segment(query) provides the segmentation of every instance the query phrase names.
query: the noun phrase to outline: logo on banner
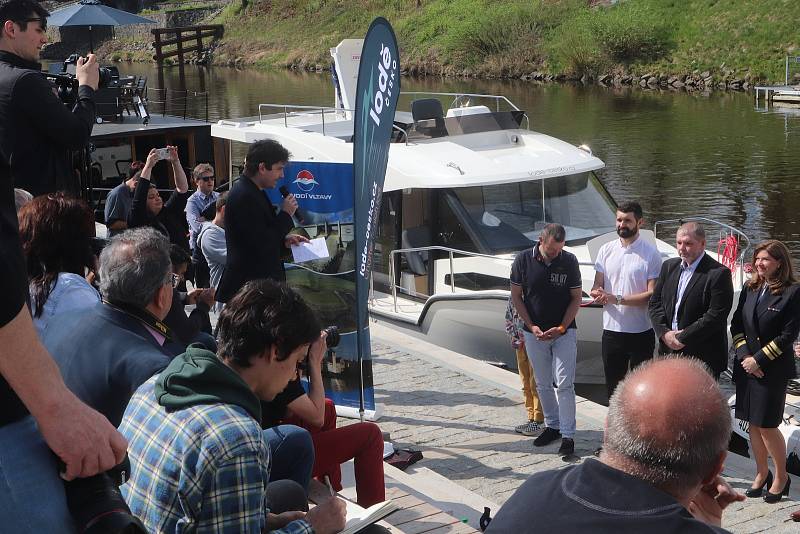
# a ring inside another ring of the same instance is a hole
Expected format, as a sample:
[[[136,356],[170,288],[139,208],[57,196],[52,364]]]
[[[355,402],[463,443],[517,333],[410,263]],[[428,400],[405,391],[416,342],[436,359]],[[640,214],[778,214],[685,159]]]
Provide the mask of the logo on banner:
[[[307,192],[309,192],[313,190],[315,186],[319,184],[315,179],[313,174],[309,171],[304,169],[299,172],[298,173],[293,183],[297,185],[300,190]]]

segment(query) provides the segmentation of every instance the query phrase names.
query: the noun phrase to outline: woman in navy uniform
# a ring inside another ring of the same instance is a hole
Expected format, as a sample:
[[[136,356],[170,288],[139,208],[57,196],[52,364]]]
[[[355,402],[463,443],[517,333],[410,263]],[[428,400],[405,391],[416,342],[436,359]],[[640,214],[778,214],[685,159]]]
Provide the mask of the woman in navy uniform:
[[[735,353],[733,376],[736,384],[736,418],[750,422],[750,440],[757,467],[757,474],[752,486],[746,493],[749,498],[763,495],[766,502],[778,502],[782,495],[787,495],[791,482],[785,467],[786,447],[783,436],[777,428],[782,421],[788,380],[796,376],[793,354],[793,344],[800,328],[800,291],[796,282],[788,249],[781,241],[767,240],[756,247],[753,258],[754,274],[742,289],[738,305],[731,322],[731,331]],[[768,456],[772,457],[775,468],[774,480],[768,466]]]

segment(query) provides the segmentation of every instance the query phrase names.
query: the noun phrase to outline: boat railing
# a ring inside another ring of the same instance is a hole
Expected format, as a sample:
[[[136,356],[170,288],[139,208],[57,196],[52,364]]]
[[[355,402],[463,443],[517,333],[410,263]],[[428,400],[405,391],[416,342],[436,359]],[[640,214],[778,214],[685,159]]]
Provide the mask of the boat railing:
[[[659,227],[672,226],[680,226],[688,222],[696,222],[717,228],[720,247],[727,246],[729,237],[735,237],[737,252],[733,259],[736,267],[741,270],[744,266],[745,260],[752,245],[752,241],[744,232],[737,228],[717,220],[703,216],[691,216],[674,219],[655,221],[653,229],[654,235],[658,240],[658,233]],[[709,240],[707,236],[707,244]]]
[[[290,116],[298,117],[319,114],[321,118],[322,134],[325,135],[325,114],[336,114],[351,113],[355,111],[351,109],[321,106],[296,105],[292,104],[259,104],[259,122],[263,122],[265,113],[261,110],[266,109],[283,109],[284,126],[287,128],[290,127],[288,123]],[[301,112],[295,112],[289,110],[305,110]]]
[[[153,109],[152,113],[156,113],[162,115],[182,116],[183,119],[191,118],[208,121],[209,119],[209,93],[206,91],[202,92],[179,89],[161,88],[154,87],[148,89],[148,93],[146,99],[148,110]],[[201,107],[205,112],[196,113],[195,111],[197,107]],[[153,98],[153,93],[156,93],[157,97]]]
[[[465,98],[479,98],[493,100],[495,104],[495,111],[500,111],[500,106],[502,102],[507,103],[514,111],[520,111],[520,109],[511,101],[506,97],[502,95],[483,94],[471,93],[428,92],[421,91],[409,92],[401,91],[400,96],[418,96],[422,95],[427,96],[450,96],[454,97],[449,107],[452,108],[459,107],[460,101]]]
[[[394,312],[398,313],[397,290],[398,284],[394,281],[396,280],[395,271],[395,255],[405,253],[438,251],[448,253],[450,276],[450,285],[451,293],[456,293],[454,263],[455,255],[471,257],[485,258],[497,261],[504,261],[510,264],[514,262],[515,256],[503,257],[461,250],[443,246],[427,246],[390,250],[389,267],[389,278],[391,286],[391,292]],[[579,261],[579,266],[583,266],[594,267],[593,262]]]
[[[401,92],[399,97],[408,96],[454,97],[449,106],[450,109],[460,107],[462,99],[469,98],[476,98],[492,100],[494,102],[495,112],[499,112],[503,101],[514,111],[521,111],[513,102],[506,97],[502,95],[471,93],[430,92],[423,91]],[[530,119],[526,113],[523,114],[526,121],[526,128],[530,130]]]
[[[335,114],[354,113],[353,109],[340,108],[336,107],[316,106],[285,104],[259,104],[259,123],[264,122],[265,114],[261,108],[283,109],[284,127],[289,128],[289,118],[319,114],[321,119],[322,136],[326,135],[326,129],[325,114]],[[406,144],[409,144],[407,131],[394,123],[392,128],[402,133]],[[300,112],[293,112],[289,110],[307,110]]]

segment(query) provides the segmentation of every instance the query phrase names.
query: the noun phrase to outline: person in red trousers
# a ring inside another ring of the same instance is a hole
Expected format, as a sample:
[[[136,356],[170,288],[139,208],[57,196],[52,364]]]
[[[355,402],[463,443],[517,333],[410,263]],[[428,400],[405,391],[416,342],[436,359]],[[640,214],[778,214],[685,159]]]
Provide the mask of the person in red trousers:
[[[309,392],[305,391],[300,380],[300,374],[271,402],[262,402],[262,428],[268,428],[281,424],[288,424],[303,427],[311,433],[315,455],[312,476],[323,482],[326,475],[336,491],[342,490],[340,464],[354,458],[357,499],[358,504],[365,508],[385,500],[383,461],[383,437],[378,425],[369,422],[357,423],[339,428],[336,427],[337,416],[333,401],[326,399],[322,381],[321,368],[324,351],[309,351],[308,363]]]

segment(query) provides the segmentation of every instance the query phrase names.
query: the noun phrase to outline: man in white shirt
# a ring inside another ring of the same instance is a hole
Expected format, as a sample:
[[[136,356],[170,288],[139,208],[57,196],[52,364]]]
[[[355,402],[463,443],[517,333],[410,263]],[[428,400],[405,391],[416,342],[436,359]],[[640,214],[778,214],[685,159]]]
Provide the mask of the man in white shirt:
[[[616,230],[619,238],[604,244],[599,250],[595,264],[596,273],[591,295],[597,304],[603,305],[603,323],[602,354],[607,390],[609,398],[630,369],[653,357],[655,346],[655,337],[648,314],[647,306],[656,284],[661,268],[661,257],[655,246],[641,237],[639,230],[644,220],[641,206],[636,202],[624,202],[618,208],[616,214]]]

